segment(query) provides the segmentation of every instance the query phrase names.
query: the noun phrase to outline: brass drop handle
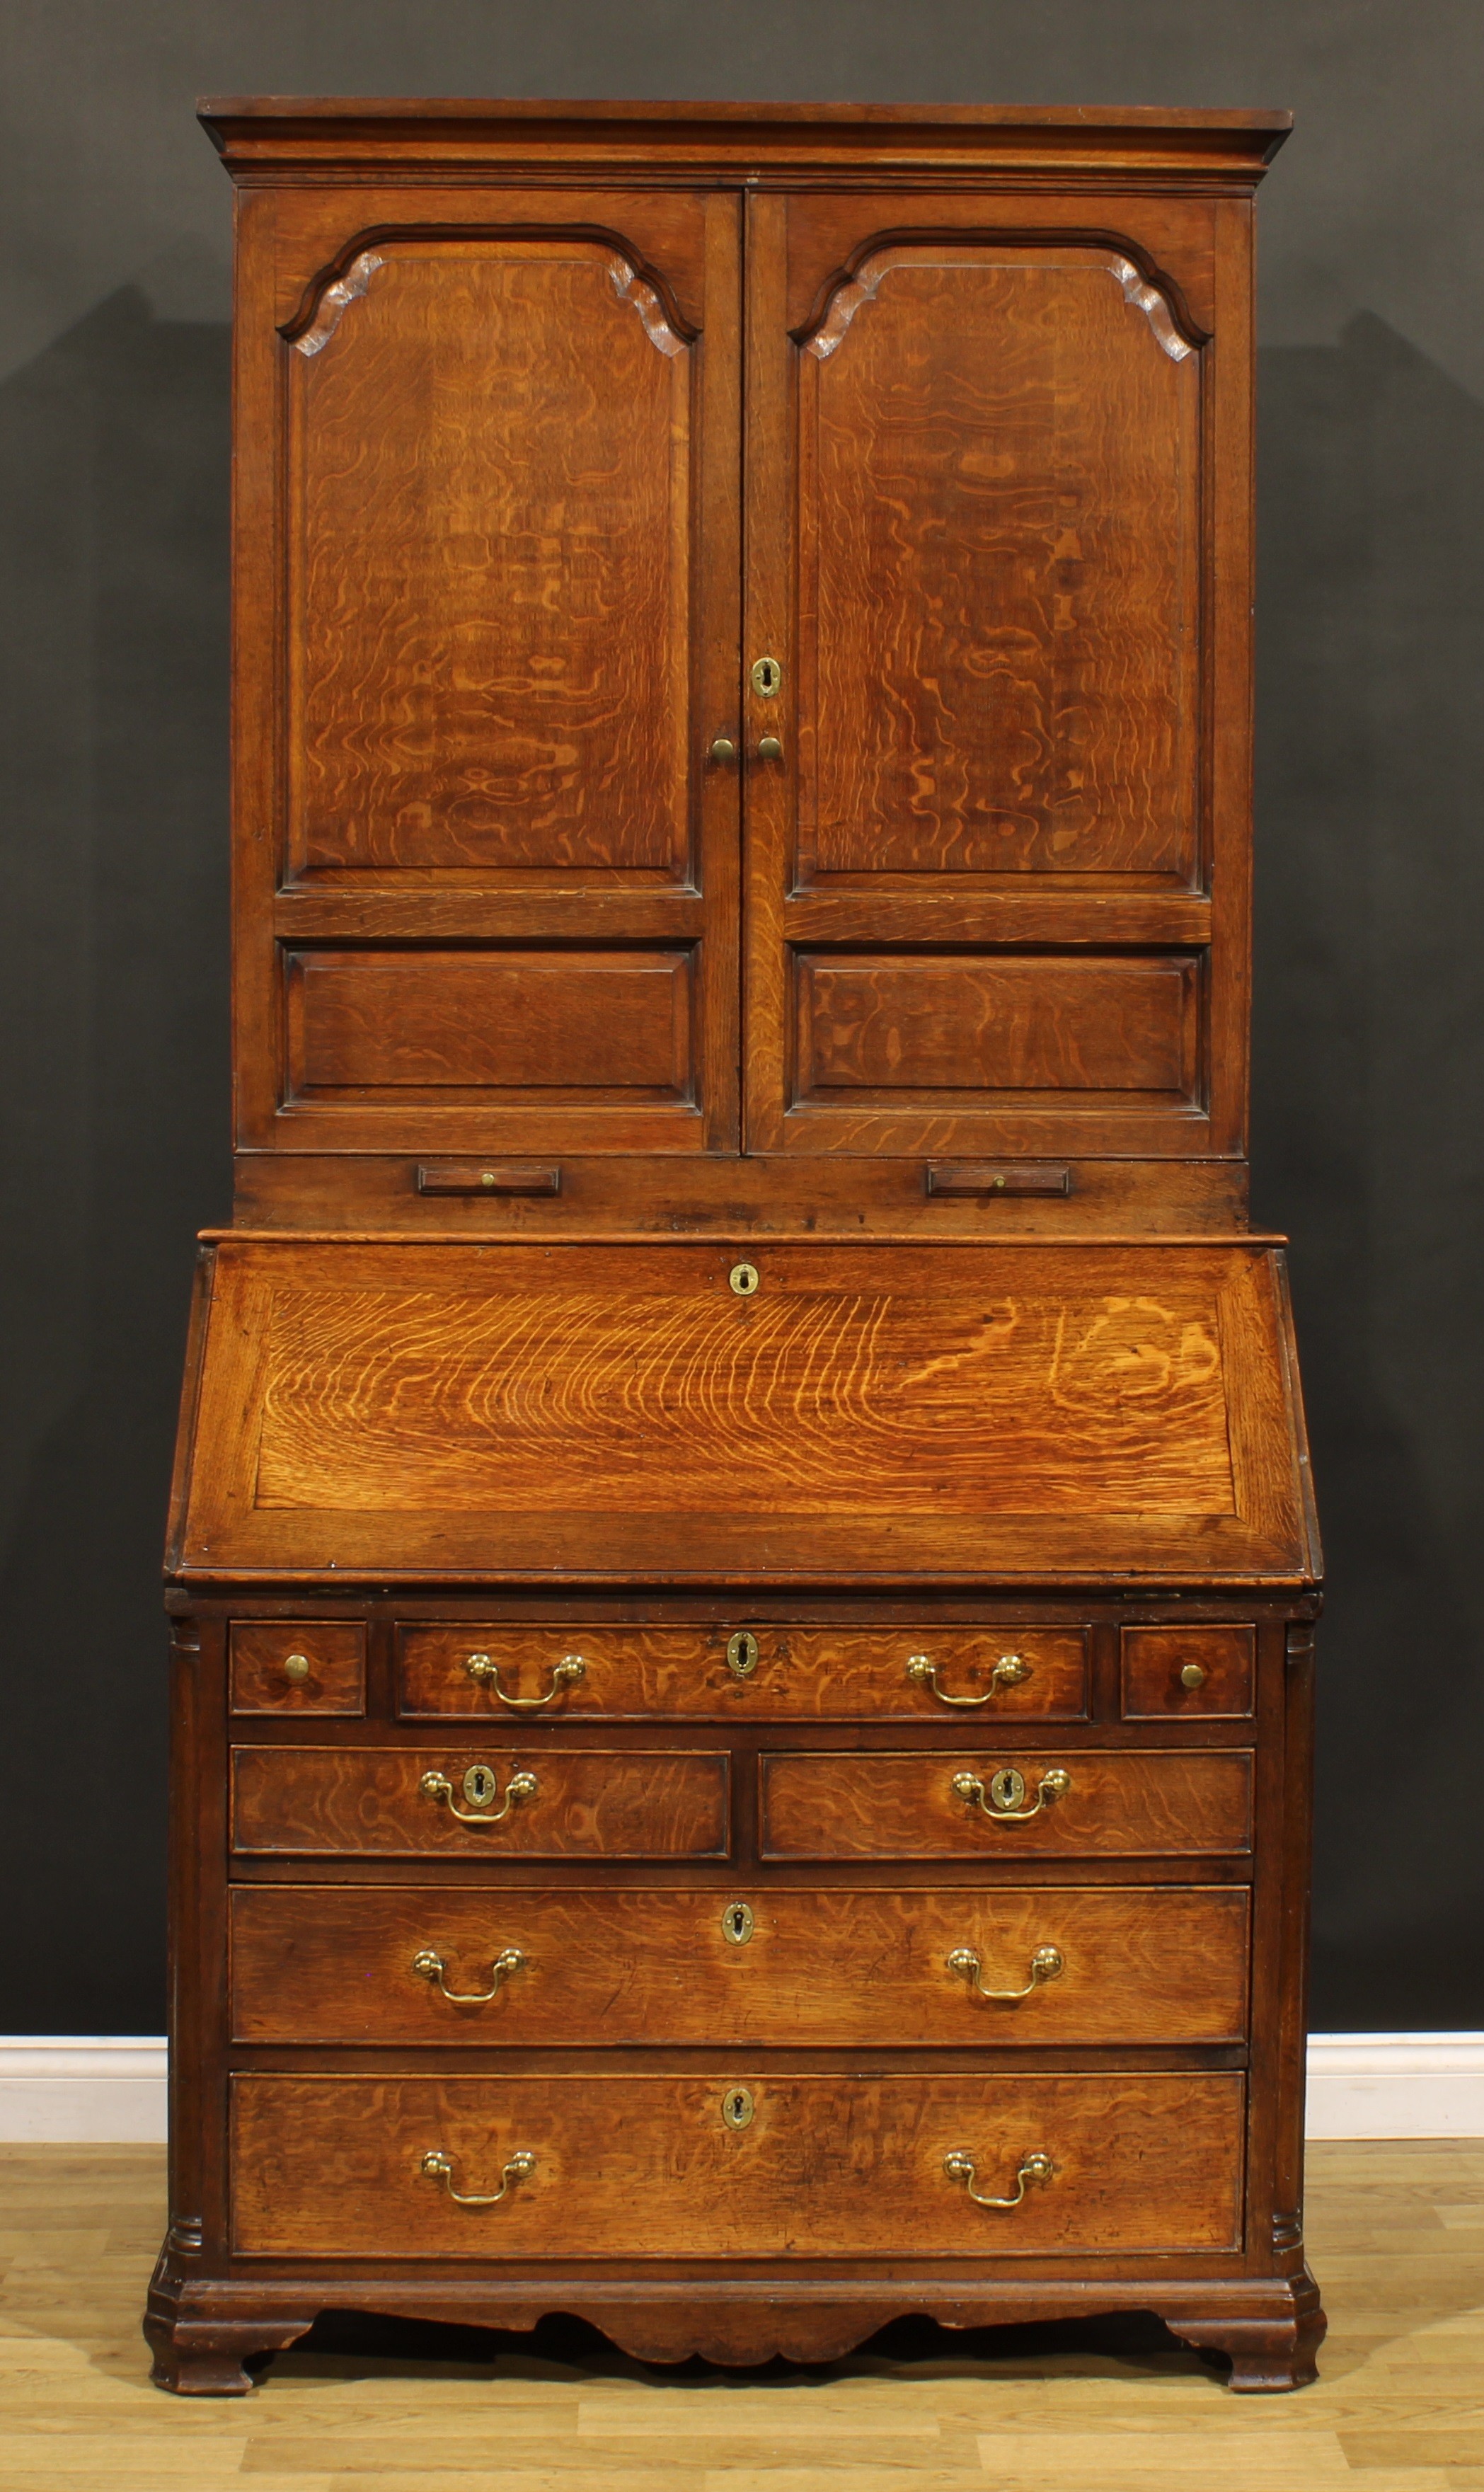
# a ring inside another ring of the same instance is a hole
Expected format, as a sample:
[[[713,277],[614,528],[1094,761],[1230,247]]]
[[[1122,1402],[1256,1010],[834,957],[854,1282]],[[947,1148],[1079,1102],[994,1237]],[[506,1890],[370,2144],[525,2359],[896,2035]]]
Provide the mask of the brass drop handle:
[[[1001,1687],[1022,1684],[1033,1675],[1031,1666],[1018,1654],[1010,1653],[999,1658],[992,1671],[990,1686],[984,1693],[976,1695],[953,1695],[937,1684],[936,1666],[927,1654],[913,1654],[906,1662],[906,1676],[915,1682],[926,1686],[940,1703],[948,1706],[974,1708],[991,1703]]]
[[[785,749],[779,736],[769,734],[760,738],[757,747],[757,758],[765,760],[782,760]]]
[[[506,2197],[514,2184],[531,2176],[537,2168],[536,2155],[525,2150],[516,2151],[504,2164],[499,2190],[488,2194],[462,2193],[454,2185],[454,2159],[441,2150],[431,2150],[422,2156],[420,2168],[425,2176],[443,2180],[449,2197],[460,2206],[474,2208],[491,2207],[500,2204]]]
[[[713,762],[722,765],[729,764],[737,758],[737,749],[735,743],[724,734],[713,739],[710,749],[710,757]]]
[[[1045,1944],[1036,1948],[1030,1960],[1028,1980],[1022,1988],[999,1991],[987,1987],[982,1978],[982,1959],[976,1951],[967,1947],[955,1948],[946,1958],[947,1969],[968,1976],[972,1990],[979,1996],[992,2001],[1009,2003],[1024,2000],[1042,1984],[1059,1977],[1064,1968],[1064,1959],[1054,1945]]]
[[[541,1709],[550,1705],[567,1685],[576,1683],[585,1676],[585,1660],[576,1653],[565,1656],[552,1665],[550,1685],[546,1694],[536,1697],[521,1697],[509,1694],[500,1683],[500,1665],[489,1653],[478,1651],[468,1654],[465,1663],[466,1672],[478,1684],[490,1687],[499,1702],[509,1709],[523,1711]]]
[[[1039,1814],[1045,1806],[1065,1795],[1071,1789],[1071,1776],[1065,1768],[1051,1767],[1040,1777],[1035,1799],[1029,1806],[1024,1805],[1026,1788],[1024,1776],[1014,1767],[999,1768],[987,1787],[981,1778],[964,1770],[952,1776],[953,1794],[976,1806],[985,1817],[997,1824],[1026,1822]]]
[[[474,1804],[469,1810],[460,1808],[455,1797],[455,1787],[447,1775],[431,1769],[421,1776],[420,1789],[428,1797],[446,1799],[452,1815],[461,1823],[484,1826],[502,1822],[519,1802],[537,1795],[539,1787],[535,1774],[522,1770],[513,1773],[507,1785],[505,1798],[499,1809],[491,1806],[498,1788],[494,1774],[489,1767],[473,1766],[463,1775],[463,1796]]]
[[[1003,2210],[1014,2210],[1024,2200],[1026,2182],[1047,2183],[1054,2177],[1053,2157],[1038,2149],[1025,2154],[1019,2164],[1015,2195],[1007,2197],[996,2197],[978,2192],[973,2186],[977,2167],[971,2155],[964,2151],[953,2151],[944,2157],[943,2170],[950,2180],[964,2181],[969,2200],[982,2207]]]
[[[488,2003],[496,1998],[504,1978],[524,1967],[526,1961],[522,1950],[508,1946],[494,1957],[491,1966],[491,1986],[488,1991],[472,1993],[455,1993],[448,1988],[446,1979],[447,1962],[433,1947],[423,1947],[416,1952],[411,1963],[412,1971],[439,1988],[444,1998],[454,2003]]]

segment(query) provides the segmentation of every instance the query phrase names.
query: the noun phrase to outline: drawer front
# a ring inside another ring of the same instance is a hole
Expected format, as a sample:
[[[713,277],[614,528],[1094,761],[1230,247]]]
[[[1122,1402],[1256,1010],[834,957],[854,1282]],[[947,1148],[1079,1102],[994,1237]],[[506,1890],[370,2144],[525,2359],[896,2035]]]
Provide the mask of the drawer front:
[[[509,1890],[491,1899],[460,1889],[237,1888],[230,1916],[233,2037],[246,2042],[513,2045],[677,2043],[780,2045],[1180,2043],[1240,2041],[1246,2026],[1249,1891],[1243,1887],[890,1890]]]
[[[1240,1717],[1252,1715],[1254,1700],[1255,1632],[1250,1626],[1124,1628],[1121,1638],[1123,1713],[1129,1718]]]
[[[1251,1848],[1252,1756],[1248,1751],[1058,1752],[965,1752],[947,1749],[934,1754],[773,1754],[760,1757],[759,1849],[766,1860],[974,1857],[1012,1861],[1036,1856],[1120,1856],[1245,1853]],[[1024,1793],[1005,1792],[1000,1776],[1017,1775]],[[996,1792],[1012,1804],[995,1813]],[[1051,1788],[1064,1774],[1066,1789]]]
[[[728,1849],[728,1758],[722,1754],[549,1752],[539,1757],[486,1748],[237,1748],[232,1756],[232,1842],[238,1854],[444,1854],[563,1858],[590,1856],[726,1858]]]
[[[232,2089],[232,2232],[237,2252],[370,2258],[727,2257],[894,2257],[1232,2250],[1239,2244],[1243,2079],[1230,2074],[1011,2078],[771,2077],[744,2059],[710,2075],[489,2079],[236,2077]],[[1031,2154],[1050,2158],[1050,2176],[1020,2178]],[[1020,2199],[1005,2209],[974,2204],[970,2191]],[[460,2207],[449,2192],[495,2198],[497,2204]]]
[[[230,1702],[234,1714],[298,1713],[359,1716],[365,1713],[365,1628],[357,1623],[303,1621],[233,1621],[230,1630]]]
[[[399,1704],[402,1715],[543,1721],[565,1717],[727,1719],[951,1718],[965,1714],[1077,1719],[1086,1715],[1087,1640],[1084,1629],[971,1627],[881,1629],[756,1626],[678,1629],[461,1624],[403,1627],[399,1634]]]

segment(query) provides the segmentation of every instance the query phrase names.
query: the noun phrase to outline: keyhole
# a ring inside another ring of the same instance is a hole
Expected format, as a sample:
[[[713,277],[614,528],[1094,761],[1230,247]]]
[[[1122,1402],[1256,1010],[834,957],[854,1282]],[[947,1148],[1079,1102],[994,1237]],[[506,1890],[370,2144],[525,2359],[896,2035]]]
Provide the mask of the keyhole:
[[[751,678],[754,692],[760,697],[769,697],[776,696],[781,686],[782,678],[781,665],[776,659],[764,656],[756,661],[751,670]]]
[[[759,1656],[759,1648],[757,1637],[750,1631],[737,1631],[728,1638],[726,1656],[728,1668],[734,1676],[741,1678],[749,1677],[757,1669]]]
[[[1004,1768],[995,1774],[991,1783],[991,1795],[993,1803],[997,1809],[1011,1811],[1018,1809],[1024,1801],[1025,1790],[1024,1778],[1015,1768]]]
[[[754,2097],[746,2087],[738,2086],[727,2091],[722,2101],[722,2112],[725,2123],[734,2130],[743,2129],[752,2122],[755,2113]]]
[[[751,1908],[745,1901],[735,1901],[727,1906],[723,1915],[724,1936],[729,1943],[739,1945],[746,1944],[752,1937],[755,1926],[755,1917]]]
[[[743,1261],[732,1267],[728,1276],[730,1289],[740,1297],[748,1297],[757,1292],[759,1285],[759,1276],[756,1267],[749,1262]]]
[[[497,1783],[493,1772],[488,1765],[476,1765],[469,1767],[463,1776],[462,1785],[464,1798],[471,1807],[484,1808],[491,1804],[496,1795]]]

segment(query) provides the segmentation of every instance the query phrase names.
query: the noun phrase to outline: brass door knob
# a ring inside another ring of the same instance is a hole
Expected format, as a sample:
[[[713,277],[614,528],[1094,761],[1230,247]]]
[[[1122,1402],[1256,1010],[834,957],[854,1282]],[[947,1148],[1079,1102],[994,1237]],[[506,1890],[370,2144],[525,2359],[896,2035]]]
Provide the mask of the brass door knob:
[[[710,758],[718,764],[729,764],[736,759],[737,748],[731,739],[723,735],[713,739],[710,749]]]
[[[765,735],[758,741],[757,757],[764,760],[779,760],[783,758],[783,744],[776,735]]]
[[[1192,1662],[1183,1666],[1179,1672],[1180,1683],[1186,1689],[1192,1691],[1198,1690],[1204,1684],[1207,1673],[1202,1666]]]
[[[296,1652],[286,1656],[282,1664],[283,1675],[293,1683],[301,1683],[307,1680],[311,1674],[311,1663],[306,1655]]]

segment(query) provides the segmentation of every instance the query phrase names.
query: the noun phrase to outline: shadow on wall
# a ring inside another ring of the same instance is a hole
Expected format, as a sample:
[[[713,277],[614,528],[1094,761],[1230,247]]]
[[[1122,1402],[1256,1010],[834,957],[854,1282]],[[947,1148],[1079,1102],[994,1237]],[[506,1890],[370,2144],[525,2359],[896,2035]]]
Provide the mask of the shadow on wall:
[[[1313,2022],[1318,2030],[1484,2027],[1484,1856],[1477,1840],[1484,1736],[1484,1483],[1478,1412],[1484,1397],[1484,1294],[1479,1288],[1484,1157],[1484,407],[1377,317],[1357,316],[1335,348],[1269,350],[1260,358],[1260,621],[1255,1216],[1292,1231],[1295,1301],[1331,1591],[1320,1644],[1321,1737]]]
[[[1,1485],[5,1550],[1,1603],[8,1733],[0,1776],[0,1882],[6,1894],[2,2024],[8,2031],[159,2031],[163,2019],[163,1839],[165,1648],[159,1589],[164,1506],[195,1228],[227,1210],[226,799],[228,333],[223,325],[156,320],[143,293],[122,290],[0,390],[0,489],[7,892],[0,917],[4,1159],[12,1210],[1,1240],[0,1357],[11,1385]]]

